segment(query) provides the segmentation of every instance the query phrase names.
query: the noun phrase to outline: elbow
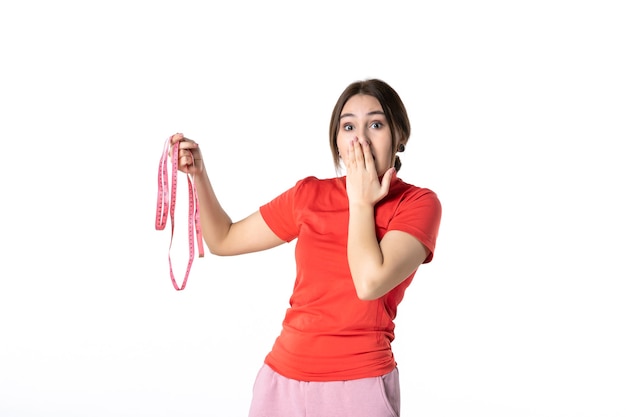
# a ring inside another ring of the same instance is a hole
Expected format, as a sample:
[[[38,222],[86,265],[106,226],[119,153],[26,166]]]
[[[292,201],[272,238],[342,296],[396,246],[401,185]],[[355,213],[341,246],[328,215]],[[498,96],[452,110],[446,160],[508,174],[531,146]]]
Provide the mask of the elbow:
[[[225,256],[229,256],[233,254],[229,252],[224,245],[218,245],[214,244],[212,245],[207,245],[209,252],[213,255],[222,257]]]
[[[353,277],[357,297],[363,301],[372,301],[382,297],[406,279],[414,274],[416,270],[414,270],[411,274],[407,275],[401,274],[392,275],[376,274],[372,274],[361,276]]]
[[[231,245],[229,245],[225,242],[217,244],[207,245],[209,252],[213,255],[223,257],[227,257],[240,255],[246,252],[239,250]]]
[[[209,248],[209,252],[213,255],[221,257],[224,257],[236,255],[236,253],[233,253],[228,251],[221,248]]]
[[[357,297],[362,301],[372,301],[377,299],[381,297],[381,295],[378,295],[375,293],[368,292],[366,293],[357,292]]]
[[[363,301],[372,301],[377,299],[381,297],[385,294],[381,287],[374,282],[366,280],[359,283],[355,283],[356,294],[359,299]]]
[[[209,251],[212,255],[219,256],[225,256],[225,254],[217,248],[209,247]]]

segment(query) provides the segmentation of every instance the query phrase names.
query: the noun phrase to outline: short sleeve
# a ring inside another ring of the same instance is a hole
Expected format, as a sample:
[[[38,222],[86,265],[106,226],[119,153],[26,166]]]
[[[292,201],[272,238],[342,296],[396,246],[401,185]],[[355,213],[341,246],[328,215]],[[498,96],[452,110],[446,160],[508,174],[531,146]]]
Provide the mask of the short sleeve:
[[[298,234],[298,227],[296,222],[295,203],[296,194],[298,189],[303,181],[299,181],[296,185],[281,194],[269,202],[261,206],[259,210],[266,223],[277,236],[285,242],[289,242],[296,238]]]
[[[427,263],[431,261],[434,255],[441,217],[442,211],[442,207],[437,195],[433,191],[423,188],[418,188],[416,192],[409,193],[400,203],[389,225],[388,230],[396,230],[403,231],[410,234],[416,238],[425,246],[429,249],[430,253],[424,262]]]

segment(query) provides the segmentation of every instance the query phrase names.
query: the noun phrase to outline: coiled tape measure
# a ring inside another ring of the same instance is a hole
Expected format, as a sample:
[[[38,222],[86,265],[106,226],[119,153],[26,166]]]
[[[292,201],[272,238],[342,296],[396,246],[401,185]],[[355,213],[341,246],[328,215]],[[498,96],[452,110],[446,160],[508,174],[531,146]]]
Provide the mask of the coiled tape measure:
[[[176,281],[173,270],[171,258],[171,250],[174,236],[175,214],[176,196],[178,169],[179,141],[172,147],[171,154],[172,173],[171,184],[171,191],[168,190],[169,183],[168,176],[168,155],[172,136],[166,140],[159,164],[158,177],[158,191],[155,226],[156,230],[164,230],[166,226],[168,211],[171,219],[171,238],[168,253],[168,257],[171,281],[174,287],[177,291],[183,290],[186,286],[189,275],[194,258],[195,250],[194,233],[198,246],[198,255],[201,259],[204,255],[204,251],[199,214],[199,208],[196,188],[189,173],[187,176],[189,200],[188,231],[189,258],[184,278],[181,286],[179,287]]]

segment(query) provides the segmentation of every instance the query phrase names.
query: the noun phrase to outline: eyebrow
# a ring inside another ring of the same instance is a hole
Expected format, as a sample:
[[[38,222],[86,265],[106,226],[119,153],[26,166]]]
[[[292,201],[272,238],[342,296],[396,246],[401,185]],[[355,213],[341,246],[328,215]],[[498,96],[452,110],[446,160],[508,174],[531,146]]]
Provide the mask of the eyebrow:
[[[384,112],[380,110],[375,110],[377,111],[374,111],[367,113],[367,116],[378,115],[386,116]],[[351,113],[347,113],[340,115],[340,119],[341,119],[345,117],[355,117],[355,115]]]

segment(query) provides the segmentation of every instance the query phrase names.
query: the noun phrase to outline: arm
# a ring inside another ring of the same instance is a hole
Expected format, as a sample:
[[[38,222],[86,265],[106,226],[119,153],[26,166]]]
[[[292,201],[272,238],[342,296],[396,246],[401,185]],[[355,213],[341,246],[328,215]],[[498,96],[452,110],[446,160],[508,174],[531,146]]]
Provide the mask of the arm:
[[[346,164],[347,174],[347,187],[350,215],[348,229],[348,241],[347,246],[348,262],[358,297],[364,300],[372,300],[382,296],[402,282],[427,258],[429,251],[419,240],[407,233],[399,231],[389,231],[379,243],[375,233],[374,205],[387,195],[394,170],[389,168],[380,182],[378,178],[370,148],[366,141],[353,141],[350,147]]]
[[[422,264],[429,252],[421,242],[406,232],[392,230],[386,233],[382,240],[378,243],[375,231],[373,207],[351,207],[348,234],[348,262],[358,297],[364,300],[371,300],[379,298],[397,286]]]
[[[224,256],[235,255],[265,250],[279,245],[284,242],[273,233],[258,211],[243,219],[234,223],[219,203],[203,164],[202,156],[198,144],[186,138],[181,134],[177,134],[172,137],[172,144],[179,142],[179,169],[183,172],[193,175],[195,185],[197,190],[200,212],[200,218],[204,240],[212,254]]]

